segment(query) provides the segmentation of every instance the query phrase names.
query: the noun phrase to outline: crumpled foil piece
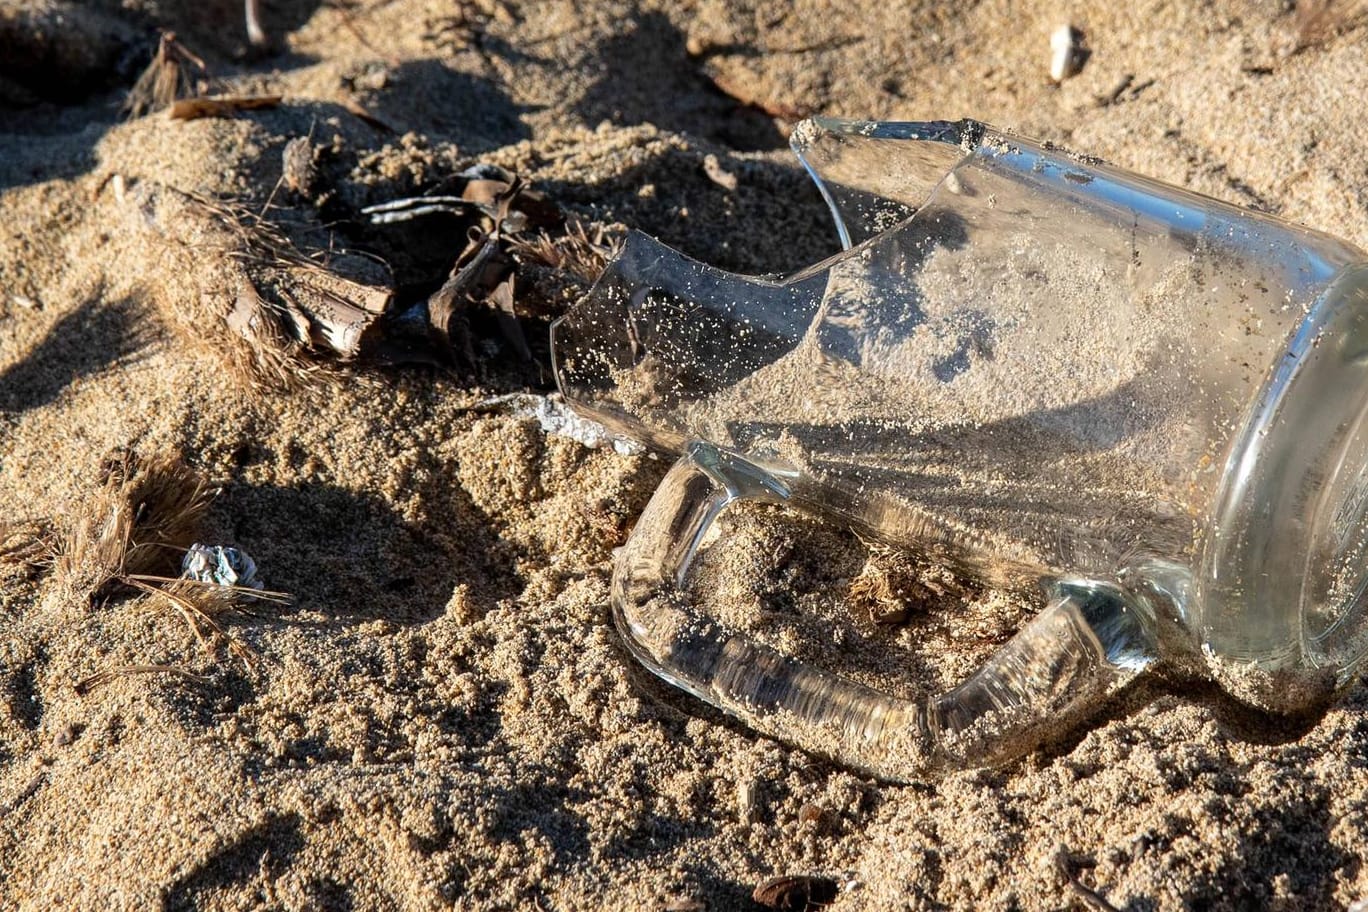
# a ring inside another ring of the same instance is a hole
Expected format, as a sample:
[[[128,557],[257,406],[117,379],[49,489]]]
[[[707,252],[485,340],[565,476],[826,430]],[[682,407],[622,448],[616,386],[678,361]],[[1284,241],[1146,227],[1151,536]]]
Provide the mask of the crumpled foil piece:
[[[259,589],[264,587],[257,575],[257,564],[245,551],[228,546],[195,543],[189,548],[182,561],[181,578],[220,585]]]

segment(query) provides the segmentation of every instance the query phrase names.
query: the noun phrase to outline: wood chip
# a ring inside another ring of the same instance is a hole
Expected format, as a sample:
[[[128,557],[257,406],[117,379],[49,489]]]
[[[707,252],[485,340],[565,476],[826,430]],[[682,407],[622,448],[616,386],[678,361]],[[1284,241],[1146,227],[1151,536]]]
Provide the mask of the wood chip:
[[[177,120],[190,120],[208,117],[231,117],[243,111],[271,108],[279,105],[283,99],[281,95],[264,95],[260,96],[210,96],[178,99],[169,106],[169,118]]]
[[[261,269],[267,283],[285,307],[298,339],[314,348],[329,348],[344,360],[350,360],[361,354],[380,317],[389,309],[394,293],[386,270],[370,258],[354,254],[337,254],[320,264],[283,262]]]

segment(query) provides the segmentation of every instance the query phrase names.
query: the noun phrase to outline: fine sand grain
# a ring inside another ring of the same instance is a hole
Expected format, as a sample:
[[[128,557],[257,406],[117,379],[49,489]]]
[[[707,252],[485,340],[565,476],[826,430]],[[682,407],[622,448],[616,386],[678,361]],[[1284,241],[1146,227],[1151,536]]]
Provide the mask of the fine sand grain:
[[[565,270],[529,266],[516,287],[531,363],[492,319],[470,321],[471,363],[457,370],[325,366],[294,385],[256,386],[234,373],[211,315],[230,308],[244,268],[225,241],[165,229],[146,193],[159,187],[262,214],[313,250],[348,236],[360,207],[430,190],[480,161],[510,168],[584,226],[637,227],[706,262],[744,272],[789,272],[837,249],[822,202],[783,146],[799,114],[906,119],[976,117],[1368,245],[1368,15],[1352,0],[1313,4],[1132,2],[1073,15],[1091,53],[1077,77],[1050,83],[1050,37],[1069,9],[1049,2],[748,2],[262,0],[273,50],[250,55],[239,2],[0,0],[0,556],[0,663],[0,909],[750,909],[753,887],[776,874],[824,874],[842,886],[835,910],[1080,908],[1065,868],[1120,909],[1331,909],[1368,899],[1368,690],[1359,685],[1319,717],[1271,723],[1200,683],[1164,680],[1121,695],[1085,728],[1008,767],[905,788],[880,784],[755,734],[650,679],[629,660],[606,610],[612,557],[666,467],[662,459],[586,447],[484,403],[505,393],[547,389],[545,326],[584,286]],[[718,611],[784,649],[893,689],[953,686],[1024,621],[1024,607],[1005,594],[936,584],[896,627],[841,604],[868,551],[852,534],[771,510],[739,513],[734,556],[716,565]],[[180,457],[216,490],[198,538],[247,549],[267,586],[294,598],[222,613],[206,641],[161,597],[128,590],[78,598],[35,558],[99,490],[106,455],[121,447]],[[282,95],[281,104],[225,119],[119,121],[118,107],[156,42],[155,27],[172,28],[234,95]],[[467,240],[458,230],[384,249],[404,294],[435,288]],[[281,179],[287,144],[306,136],[311,159]]]

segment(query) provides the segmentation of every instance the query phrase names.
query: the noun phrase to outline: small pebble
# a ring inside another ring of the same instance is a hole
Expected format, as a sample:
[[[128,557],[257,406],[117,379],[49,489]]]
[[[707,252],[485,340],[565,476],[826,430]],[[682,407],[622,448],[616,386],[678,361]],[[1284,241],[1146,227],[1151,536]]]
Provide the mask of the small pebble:
[[[54,746],[59,747],[65,747],[73,743],[79,733],[79,729],[75,724],[67,723],[60,728],[54,736],[53,741]]]
[[[1083,45],[1083,33],[1070,24],[1062,24],[1051,35],[1051,50],[1050,77],[1054,82],[1059,83],[1077,74],[1082,68],[1090,53]]]

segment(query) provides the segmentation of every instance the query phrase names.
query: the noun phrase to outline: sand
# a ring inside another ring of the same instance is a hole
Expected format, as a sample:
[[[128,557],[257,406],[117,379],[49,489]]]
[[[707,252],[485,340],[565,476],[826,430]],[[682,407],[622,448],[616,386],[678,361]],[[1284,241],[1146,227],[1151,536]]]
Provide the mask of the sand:
[[[746,909],[754,885],[775,874],[824,874],[842,885],[835,909],[1080,908],[1055,859],[1063,845],[1078,876],[1120,909],[1340,909],[1368,897],[1368,690],[1359,684],[1317,717],[1274,723],[1195,681],[1160,681],[1127,691],[1081,729],[1008,767],[895,788],[746,731],[636,669],[612,628],[606,607],[611,560],[666,464],[545,434],[535,421],[476,406],[495,395],[550,388],[544,369],[522,360],[498,331],[476,331],[474,371],[357,368],[321,388],[263,391],[229,375],[210,332],[197,341],[183,321],[226,293],[219,262],[149,227],[137,190],[159,184],[261,210],[278,182],[286,143],[312,133],[331,204],[292,201],[275,215],[315,219],[420,191],[476,161],[508,166],[585,223],[643,229],[703,261],[746,272],[788,272],[836,250],[822,203],[782,146],[793,115],[983,119],[1368,245],[1368,63],[1362,7],[1343,2],[1337,31],[1273,4],[1141,2],[1088,11],[1038,1],[900,5],[859,0],[840,14],[822,3],[470,3],[466,30],[449,27],[454,5],[428,0],[354,3],[262,2],[278,51],[249,56],[238,4],[95,0],[63,14],[88,36],[75,50],[53,38],[58,5],[5,0],[0,15],[6,47],[34,48],[35,70],[0,63],[0,519],[70,516],[114,447],[177,451],[218,489],[202,537],[248,549],[268,586],[292,593],[293,604],[226,619],[228,631],[262,657],[249,669],[221,647],[209,651],[156,599],[123,596],[94,606],[66,596],[46,572],[5,574],[0,596],[0,909]],[[864,563],[864,545],[844,531],[761,510],[737,519],[744,554],[779,561],[755,596],[733,583],[741,613],[772,612],[777,644],[888,678],[901,652],[918,680],[952,685],[1023,621],[1021,606],[989,591],[920,606],[907,627],[888,629],[842,609],[839,596]],[[235,91],[283,94],[283,105],[229,119],[120,121],[116,110],[158,26],[174,28]],[[580,286],[541,272],[519,288],[528,337],[543,359],[545,322]],[[1093,51],[1079,75],[1056,87],[1047,80],[1050,32],[1070,19]],[[190,673],[130,674],[77,694],[77,681],[121,665],[169,665]],[[452,237],[447,251],[398,263],[411,274],[445,270],[465,239]],[[352,100],[395,130],[382,133],[347,110]],[[824,644],[793,613],[811,612],[830,632]]]

